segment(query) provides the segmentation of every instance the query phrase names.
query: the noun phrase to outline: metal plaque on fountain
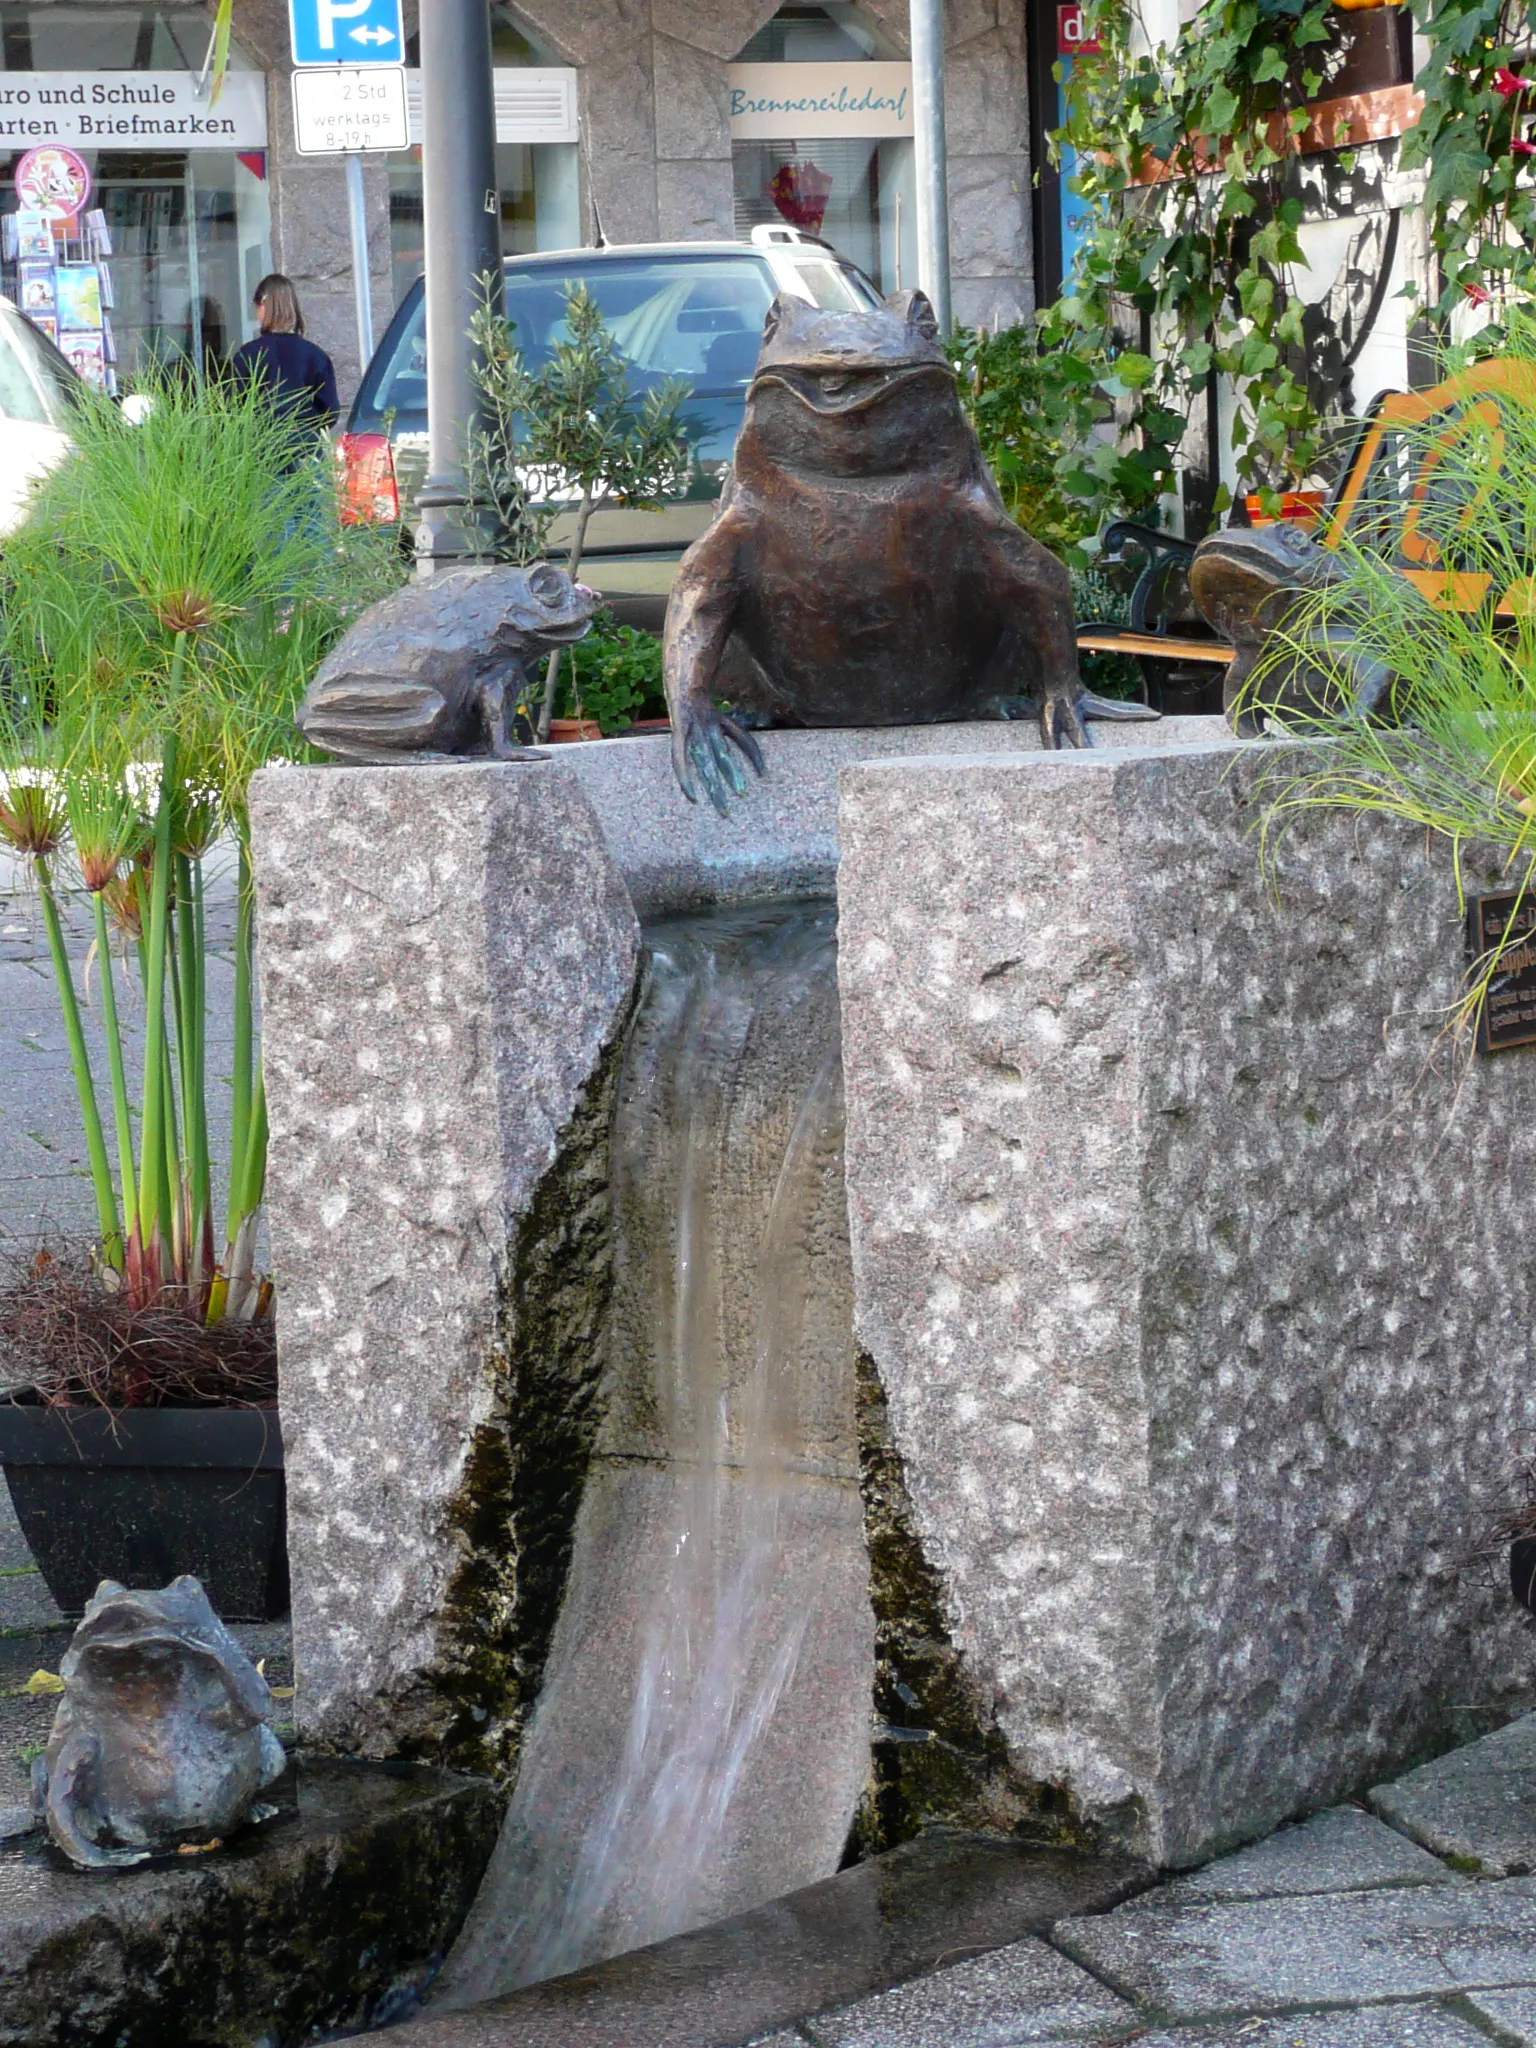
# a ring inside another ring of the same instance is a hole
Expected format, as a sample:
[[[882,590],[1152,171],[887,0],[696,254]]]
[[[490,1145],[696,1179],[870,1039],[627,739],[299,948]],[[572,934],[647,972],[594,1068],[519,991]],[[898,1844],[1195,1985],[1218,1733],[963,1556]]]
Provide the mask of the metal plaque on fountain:
[[[1487,894],[1471,897],[1468,907],[1468,949],[1473,963],[1481,961],[1502,943],[1506,947],[1478,1008],[1477,1050],[1487,1053],[1536,1042],[1536,896],[1528,891]]]

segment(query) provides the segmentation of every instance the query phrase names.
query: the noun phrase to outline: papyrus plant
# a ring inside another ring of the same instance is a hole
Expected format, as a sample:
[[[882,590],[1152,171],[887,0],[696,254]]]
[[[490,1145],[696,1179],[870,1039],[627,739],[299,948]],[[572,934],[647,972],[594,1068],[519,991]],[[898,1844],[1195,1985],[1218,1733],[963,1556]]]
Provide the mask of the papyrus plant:
[[[365,528],[340,529],[324,453],[277,418],[259,393],[176,383],[159,390],[147,420],[130,426],[111,402],[86,394],[71,423],[72,454],[41,490],[24,528],[8,542],[0,577],[0,834],[27,861],[36,884],[66,1026],[96,1200],[100,1268],[138,1305],[170,1301],[208,1322],[259,1315],[271,1290],[255,1269],[256,1223],[264,1186],[267,1122],[254,1025],[254,916],[246,793],[256,767],[301,745],[291,715],[317,662],[356,610],[398,575],[387,541]],[[215,848],[232,846],[237,872],[232,1070],[227,1098],[208,1075],[206,865]],[[68,955],[65,895],[77,888],[89,903],[105,1072],[93,1068],[81,1014],[87,986]],[[210,1123],[227,1117],[229,1172],[222,1209],[216,1203]],[[131,1068],[122,1025],[130,1004],[143,1013],[143,1063]]]
[[[1269,836],[1300,814],[1321,809],[1379,813],[1405,821],[1449,842],[1460,887],[1461,851],[1476,844],[1502,854],[1509,888],[1525,898],[1536,885],[1536,320],[1516,310],[1498,360],[1510,366],[1495,397],[1475,390],[1418,423],[1399,424],[1384,441],[1350,531],[1337,545],[1343,576],[1303,601],[1269,643],[1249,686],[1250,707],[1291,736],[1324,738],[1328,744],[1280,755],[1265,780]],[[1333,674],[1344,708],[1305,716],[1286,708],[1281,686],[1298,664],[1317,670],[1320,650],[1331,645],[1342,654]],[[1500,966],[1498,949],[1475,964],[1455,1009],[1457,1024],[1472,1023]],[[1368,676],[1374,701],[1348,706],[1348,692]]]

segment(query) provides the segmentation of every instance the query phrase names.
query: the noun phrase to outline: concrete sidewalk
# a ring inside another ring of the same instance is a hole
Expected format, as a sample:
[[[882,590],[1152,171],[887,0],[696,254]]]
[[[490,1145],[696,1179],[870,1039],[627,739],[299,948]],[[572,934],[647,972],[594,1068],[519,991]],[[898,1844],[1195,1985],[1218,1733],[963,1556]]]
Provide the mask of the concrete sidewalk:
[[[942,1969],[901,1987],[758,2038],[763,2048],[1090,2048],[1133,2042],[1140,2048],[1474,2048],[1477,2043],[1536,2048],[1536,1730],[1534,1714],[1369,1794],[1368,1807],[1339,1807],[1099,1915],[1060,1919],[1045,1934]]]

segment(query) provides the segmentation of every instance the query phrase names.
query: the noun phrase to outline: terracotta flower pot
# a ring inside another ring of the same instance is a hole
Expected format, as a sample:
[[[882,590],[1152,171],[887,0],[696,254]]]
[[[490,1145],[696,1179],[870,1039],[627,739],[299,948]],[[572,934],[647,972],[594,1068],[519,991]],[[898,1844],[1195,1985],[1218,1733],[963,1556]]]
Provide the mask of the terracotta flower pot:
[[[551,722],[549,736],[550,743],[566,743],[602,739],[602,733],[597,720],[572,718],[554,718]]]

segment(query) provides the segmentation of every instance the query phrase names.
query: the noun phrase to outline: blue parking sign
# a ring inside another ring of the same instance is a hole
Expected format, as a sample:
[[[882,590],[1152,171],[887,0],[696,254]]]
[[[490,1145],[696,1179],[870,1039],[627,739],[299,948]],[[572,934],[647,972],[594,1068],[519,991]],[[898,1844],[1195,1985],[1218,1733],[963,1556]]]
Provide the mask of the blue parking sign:
[[[293,57],[296,66],[375,63],[397,65],[405,61],[400,0],[288,0]]]

